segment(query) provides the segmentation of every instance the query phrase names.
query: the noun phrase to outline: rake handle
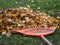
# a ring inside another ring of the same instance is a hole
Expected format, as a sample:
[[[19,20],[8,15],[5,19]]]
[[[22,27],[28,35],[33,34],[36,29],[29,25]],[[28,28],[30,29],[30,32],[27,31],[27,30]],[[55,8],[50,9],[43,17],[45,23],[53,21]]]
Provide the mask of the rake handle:
[[[49,41],[48,41],[47,37],[46,39],[43,35],[41,36],[40,36],[48,45],[52,45],[53,44]]]

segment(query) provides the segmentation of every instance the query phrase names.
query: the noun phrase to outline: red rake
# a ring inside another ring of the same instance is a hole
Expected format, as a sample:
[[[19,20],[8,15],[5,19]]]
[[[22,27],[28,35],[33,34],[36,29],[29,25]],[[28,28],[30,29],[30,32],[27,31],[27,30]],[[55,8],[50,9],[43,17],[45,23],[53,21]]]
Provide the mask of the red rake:
[[[34,36],[38,36],[42,38],[48,45],[52,45],[52,43],[47,40],[44,36],[45,35],[50,34],[55,32],[53,31],[55,31],[57,27],[52,27],[54,26],[46,28],[40,27],[33,28],[23,29],[19,30],[21,29],[14,29],[13,31],[21,33],[25,35]]]

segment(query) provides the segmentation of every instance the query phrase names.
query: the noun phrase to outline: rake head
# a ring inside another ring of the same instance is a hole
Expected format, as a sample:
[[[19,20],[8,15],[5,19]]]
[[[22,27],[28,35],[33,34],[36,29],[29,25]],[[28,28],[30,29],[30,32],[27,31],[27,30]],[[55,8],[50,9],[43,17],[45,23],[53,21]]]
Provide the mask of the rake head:
[[[13,29],[13,31],[21,33],[25,35],[36,36],[45,35],[53,33],[56,29],[58,27],[51,27],[45,28],[41,27],[38,27],[34,28],[30,28],[24,29],[20,29],[16,28],[18,29]]]

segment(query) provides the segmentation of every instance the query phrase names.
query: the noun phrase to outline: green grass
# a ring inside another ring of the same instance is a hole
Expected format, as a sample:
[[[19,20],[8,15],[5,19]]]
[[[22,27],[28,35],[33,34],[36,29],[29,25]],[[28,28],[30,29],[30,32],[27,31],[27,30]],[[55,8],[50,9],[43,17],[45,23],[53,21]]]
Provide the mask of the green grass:
[[[32,9],[37,10],[44,12],[48,14],[56,17],[56,16],[60,16],[60,0],[0,0],[0,8],[7,8],[20,7],[21,6],[26,7],[30,6]],[[17,34],[12,34],[10,38],[6,38],[6,36],[1,35],[0,34],[0,38],[1,36],[3,37],[1,38],[0,39],[0,45],[47,45],[41,38],[35,37],[26,36],[21,34],[15,33]],[[49,35],[45,36],[54,44],[52,45],[60,45],[60,29],[57,29],[54,34]]]

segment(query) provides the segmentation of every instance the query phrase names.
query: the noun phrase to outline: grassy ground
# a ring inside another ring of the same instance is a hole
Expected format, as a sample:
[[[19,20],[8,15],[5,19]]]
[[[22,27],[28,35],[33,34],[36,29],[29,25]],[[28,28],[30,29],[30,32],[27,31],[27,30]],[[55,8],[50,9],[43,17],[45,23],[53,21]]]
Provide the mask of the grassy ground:
[[[60,0],[0,0],[0,8],[10,8],[23,6],[30,7],[35,10],[38,10],[44,12],[48,14],[56,17],[56,16],[60,16]],[[1,36],[0,34],[0,45],[48,45],[40,38],[36,37],[32,37],[23,35],[17,33],[15,34],[11,34],[13,35],[9,38],[6,38],[6,36]],[[54,44],[52,45],[60,45],[60,29],[57,29],[54,34],[49,35],[45,36]],[[1,39],[1,37],[2,37],[2,38]]]

